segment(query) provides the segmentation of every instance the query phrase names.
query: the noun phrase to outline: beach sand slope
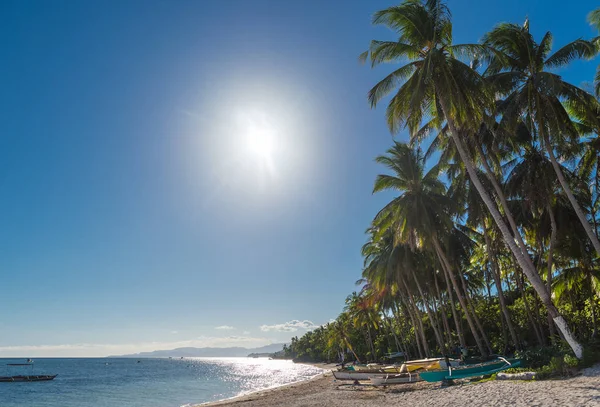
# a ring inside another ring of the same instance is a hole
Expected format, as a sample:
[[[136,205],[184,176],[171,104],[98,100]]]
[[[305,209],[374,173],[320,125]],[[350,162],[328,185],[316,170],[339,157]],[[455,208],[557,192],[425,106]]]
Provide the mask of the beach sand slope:
[[[479,383],[470,383],[441,388],[439,384],[422,382],[413,384],[390,386],[378,389],[371,386],[357,386],[334,380],[330,372],[308,381],[251,394],[225,401],[207,404],[202,406],[261,407],[288,406],[293,407],[348,407],[359,406],[363,407],[416,406],[464,407],[473,406],[600,406],[600,364],[583,371],[581,376],[562,380],[532,381],[490,381]]]

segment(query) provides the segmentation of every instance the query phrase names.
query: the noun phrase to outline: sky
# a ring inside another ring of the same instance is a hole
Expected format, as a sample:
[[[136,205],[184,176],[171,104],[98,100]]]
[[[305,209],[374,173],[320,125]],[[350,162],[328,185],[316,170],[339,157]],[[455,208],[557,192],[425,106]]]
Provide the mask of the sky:
[[[9,0],[0,3],[0,260],[0,356],[103,356],[188,346],[259,346],[286,341],[334,318],[342,311],[345,297],[355,290],[363,266],[360,251],[369,222],[390,196],[372,196],[373,178],[382,170],[372,160],[391,146],[393,140],[385,124],[383,107],[371,110],[365,93],[393,67],[368,68],[356,60],[372,39],[393,39],[393,33],[369,23],[373,12],[395,4],[391,1],[253,0],[52,2]],[[499,21],[522,22],[528,15],[533,33],[539,38],[549,29],[554,35],[555,47],[595,33],[584,18],[598,3],[592,0],[565,2],[554,0],[448,0],[453,14],[455,42],[476,42]],[[591,81],[599,60],[575,63],[561,74],[575,85]],[[395,137],[406,141],[405,131]]]

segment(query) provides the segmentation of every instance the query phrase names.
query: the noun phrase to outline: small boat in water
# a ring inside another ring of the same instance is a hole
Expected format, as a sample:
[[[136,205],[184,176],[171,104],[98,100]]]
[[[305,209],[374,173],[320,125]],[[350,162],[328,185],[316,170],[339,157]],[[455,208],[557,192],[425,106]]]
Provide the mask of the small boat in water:
[[[58,375],[31,375],[27,376],[21,375],[16,376],[0,376],[0,382],[28,382],[47,381],[52,380]]]
[[[442,369],[438,370],[421,372],[420,375],[422,379],[428,382],[437,382],[445,380],[466,379],[475,377],[491,375],[491,374],[514,367],[520,366],[521,361],[517,359],[507,359],[500,357],[498,359],[482,363],[455,367],[450,366],[446,369]]]
[[[28,382],[49,381],[54,379],[58,375],[35,375],[22,375],[4,376],[0,376],[0,382]],[[15,367],[16,366],[29,366],[33,369],[33,360],[27,359],[27,363],[8,363],[7,366]]]

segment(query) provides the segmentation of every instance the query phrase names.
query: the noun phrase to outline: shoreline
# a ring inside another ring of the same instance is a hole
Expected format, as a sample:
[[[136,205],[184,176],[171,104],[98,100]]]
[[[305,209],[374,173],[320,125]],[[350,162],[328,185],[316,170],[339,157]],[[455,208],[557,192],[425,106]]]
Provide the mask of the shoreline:
[[[308,379],[298,381],[264,389],[258,390],[224,399],[196,404],[191,404],[190,407],[207,407],[222,406],[247,401],[252,401],[256,398],[264,397],[270,395],[271,393],[302,385],[307,385],[314,381],[317,381],[326,377],[332,376],[331,372],[338,367],[334,364],[316,363],[299,363],[299,364],[316,367],[321,369],[324,371]]]
[[[282,406],[301,407],[346,407],[350,406],[363,407],[386,407],[390,405],[432,406],[446,407],[483,406],[509,406],[513,407],[540,406],[600,406],[600,364],[593,367],[582,370],[580,375],[572,378],[540,381],[503,381],[493,380],[481,382],[468,382],[442,388],[438,383],[421,382],[383,387],[376,387],[368,385],[354,385],[350,382],[336,381],[331,373],[331,366],[324,372],[310,379],[250,393],[223,400],[193,405],[193,407],[222,407],[226,406],[245,407],[278,407]]]

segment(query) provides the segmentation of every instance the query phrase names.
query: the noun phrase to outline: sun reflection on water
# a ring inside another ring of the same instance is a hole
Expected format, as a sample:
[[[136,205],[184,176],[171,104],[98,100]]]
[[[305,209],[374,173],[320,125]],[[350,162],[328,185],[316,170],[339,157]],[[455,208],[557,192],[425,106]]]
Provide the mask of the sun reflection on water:
[[[289,360],[271,360],[267,358],[188,358],[187,362],[209,362],[212,366],[212,374],[218,375],[220,380],[227,383],[231,383],[231,387],[239,389],[238,396],[249,393],[309,379],[323,372],[323,370],[313,366],[296,364]]]

